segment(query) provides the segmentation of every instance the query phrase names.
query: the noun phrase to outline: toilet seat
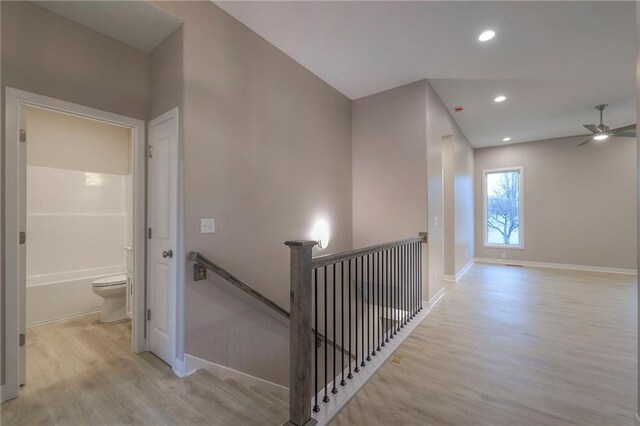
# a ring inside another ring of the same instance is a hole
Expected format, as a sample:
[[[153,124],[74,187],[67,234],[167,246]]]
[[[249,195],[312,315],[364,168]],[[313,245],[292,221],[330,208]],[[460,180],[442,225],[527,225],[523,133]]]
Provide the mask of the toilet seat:
[[[115,286],[119,285],[126,284],[127,280],[126,274],[117,274],[119,275],[114,275],[101,278],[93,281],[92,284],[93,287],[106,287]]]

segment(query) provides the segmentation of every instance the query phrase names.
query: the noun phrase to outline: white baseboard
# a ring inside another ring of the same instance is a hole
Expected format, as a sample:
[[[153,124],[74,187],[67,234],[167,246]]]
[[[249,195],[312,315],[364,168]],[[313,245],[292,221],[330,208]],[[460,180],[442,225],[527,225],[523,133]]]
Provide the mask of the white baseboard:
[[[555,263],[542,262],[524,261],[512,259],[474,258],[475,263],[481,263],[505,265],[514,265],[526,267],[532,267],[558,269],[573,270],[592,272],[613,273],[631,275],[637,275],[637,270],[635,269],[614,268],[582,265],[563,264]]]
[[[316,420],[319,426],[327,425],[340,411],[375,374],[376,372],[385,362],[400,346],[422,322],[432,310],[434,305],[444,296],[444,289],[442,289],[429,301],[423,301],[423,311],[419,312],[414,319],[407,323],[401,332],[394,337],[377,356],[371,358],[365,367],[343,386],[337,386],[340,391],[336,394],[331,396],[329,402],[323,403],[320,412],[316,413],[312,413],[312,417]],[[319,394],[323,394],[324,390],[320,390]],[[348,369],[345,369],[345,377]]]
[[[176,358],[174,360],[172,369],[176,376],[183,378],[188,376],[189,375],[196,371],[193,371],[188,374],[187,373],[186,366],[186,362],[187,361]]]
[[[444,275],[443,280],[449,282],[458,282],[474,264],[475,262],[474,260],[470,260],[465,266],[463,266],[459,272],[457,272],[455,276],[451,275]]]
[[[174,372],[180,377],[186,377],[201,369],[206,369],[221,380],[232,379],[247,387],[259,385],[264,387],[265,385],[276,390],[288,392],[288,388],[284,386],[229,368],[185,353],[183,364],[178,370],[174,369]]]
[[[429,309],[433,309],[434,306],[443,298],[445,294],[444,292],[444,288],[441,288],[427,303]]]
[[[69,315],[62,316],[47,320],[27,325],[27,329],[49,324],[53,323],[67,320],[88,315],[99,313],[101,312],[101,308],[99,309],[92,309],[88,311],[76,313]]]

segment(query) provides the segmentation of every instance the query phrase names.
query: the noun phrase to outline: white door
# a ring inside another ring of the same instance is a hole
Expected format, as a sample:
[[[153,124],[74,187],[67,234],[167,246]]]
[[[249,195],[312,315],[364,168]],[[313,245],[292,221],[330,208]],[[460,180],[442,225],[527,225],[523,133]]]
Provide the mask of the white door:
[[[173,367],[175,357],[175,311],[177,276],[177,267],[176,262],[182,259],[181,253],[176,253],[177,244],[178,184],[178,119],[177,108],[149,122],[149,157],[148,161],[149,181],[148,220],[148,264],[147,323],[149,350]]]

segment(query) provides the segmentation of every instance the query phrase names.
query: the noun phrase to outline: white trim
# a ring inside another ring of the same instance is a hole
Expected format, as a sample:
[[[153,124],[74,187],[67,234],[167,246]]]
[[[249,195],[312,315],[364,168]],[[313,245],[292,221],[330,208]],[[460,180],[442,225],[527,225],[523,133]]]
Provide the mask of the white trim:
[[[22,321],[20,305],[20,282],[19,277],[25,266],[20,264],[19,247],[17,243],[21,215],[19,178],[21,170],[19,162],[20,148],[18,140],[22,106],[28,106],[42,108],[111,124],[131,129],[134,164],[134,245],[135,283],[145,283],[145,253],[146,249],[145,212],[146,173],[145,162],[145,125],[144,121],[12,88],[5,87],[5,146],[4,173],[5,238],[4,247],[5,261],[4,280],[6,284],[4,306],[7,320],[5,327],[5,363],[3,367],[5,374],[5,391],[2,398],[12,399],[18,395],[21,368],[20,363],[20,349],[18,345],[18,338]],[[135,316],[132,329],[132,348],[135,353],[146,350],[144,311],[145,295],[145,285],[137,285],[135,289]]]
[[[636,426],[640,426],[640,417],[638,413],[636,413],[634,417],[635,417],[635,420]]]
[[[97,310],[91,310],[84,312],[76,313],[55,318],[31,324],[26,327],[29,329],[52,323],[71,319],[79,317],[97,313],[101,312],[101,308]]]
[[[241,372],[197,357],[186,353],[184,355],[184,369],[179,377],[186,377],[201,369],[205,369],[221,380],[232,379],[241,384],[248,387],[258,385],[264,386],[265,385],[280,391],[288,391],[287,387]]]
[[[474,260],[471,260],[464,266],[461,269],[455,276],[449,275],[444,275],[444,281],[453,282],[458,282],[474,264]]]
[[[427,316],[432,310],[435,305],[444,295],[444,289],[440,289],[430,301],[423,301],[423,311],[419,312],[413,320],[407,323],[402,331],[386,344],[385,348],[369,361],[365,367],[361,368],[360,372],[354,375],[353,379],[347,381],[346,386],[339,386],[339,393],[330,396],[330,401],[326,403],[322,403],[322,408],[319,413],[312,413],[312,418],[318,421],[318,426],[322,426],[328,424],[340,411],[375,374],[376,372],[385,362],[413,332]],[[320,389],[319,394],[325,392]]]
[[[637,270],[635,269],[616,268],[582,265],[566,264],[542,262],[525,261],[510,259],[475,258],[475,263],[482,263],[504,265],[514,265],[526,267],[532,267],[558,269],[571,270],[575,270],[591,272],[611,273],[631,275],[637,275]]]
[[[5,394],[5,385],[0,385],[0,402],[4,402],[5,400],[4,396]]]
[[[486,169],[482,170],[482,198],[483,210],[482,214],[483,220],[482,224],[483,228],[483,248],[510,249],[522,250],[525,248],[524,241],[524,169],[523,165],[518,167],[512,167],[493,169]],[[487,215],[487,194],[486,190],[487,188],[486,175],[492,173],[507,172],[510,171],[519,171],[519,204],[518,208],[519,218],[519,225],[518,229],[519,241],[519,245],[493,244],[489,244],[487,241],[487,228],[486,224],[487,220],[486,213]]]
[[[445,293],[444,287],[443,287],[435,293],[433,297],[429,299],[428,303],[429,309],[433,309],[440,300],[444,297]]]

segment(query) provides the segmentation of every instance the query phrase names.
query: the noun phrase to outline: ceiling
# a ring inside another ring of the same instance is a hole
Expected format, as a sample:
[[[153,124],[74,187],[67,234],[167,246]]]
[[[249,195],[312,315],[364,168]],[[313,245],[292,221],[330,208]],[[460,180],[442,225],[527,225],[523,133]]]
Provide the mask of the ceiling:
[[[468,2],[369,2],[363,1],[341,2],[309,1],[299,2],[225,1],[215,3],[349,98],[355,99],[425,78],[429,79],[447,107],[464,106],[464,112],[452,114],[474,147],[503,144],[503,137],[510,136],[513,143],[586,133],[581,124],[598,123],[598,113],[592,107],[603,102],[611,105],[605,112],[605,124],[614,127],[635,123],[635,65],[636,59],[635,2],[523,2],[472,1]],[[494,29],[497,37],[485,43],[478,42],[478,35],[486,29]],[[492,101],[500,93],[508,97],[500,105]]]
[[[182,23],[173,17],[166,14],[144,1],[32,1],[37,5],[73,21],[124,43],[143,52],[148,53],[152,50],[178,27]]]

